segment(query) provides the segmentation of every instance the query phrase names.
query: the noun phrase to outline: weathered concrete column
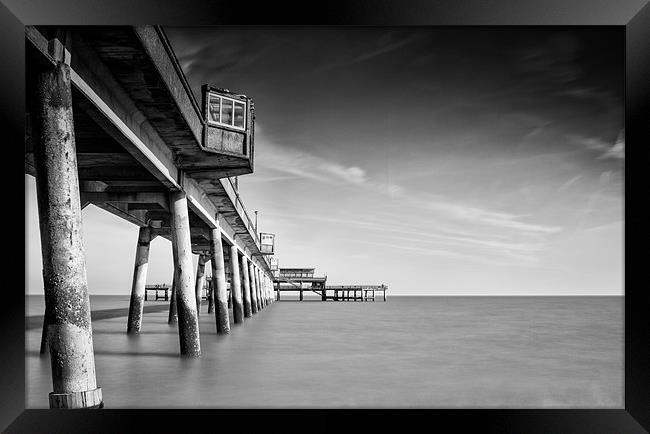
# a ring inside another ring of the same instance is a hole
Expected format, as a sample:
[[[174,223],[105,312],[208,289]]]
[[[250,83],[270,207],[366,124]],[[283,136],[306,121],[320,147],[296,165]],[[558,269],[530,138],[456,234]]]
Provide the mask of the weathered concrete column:
[[[255,270],[255,275],[257,292],[258,306],[258,310],[262,310],[264,307],[262,294],[261,283],[260,278],[259,269],[256,265]]]
[[[327,299],[327,297],[325,285],[323,285],[322,288],[322,301],[326,301]]]
[[[203,288],[205,284],[205,270],[206,254],[201,253],[198,259],[196,277],[195,287],[195,291],[197,311],[197,316],[201,315],[200,314],[200,310],[202,297],[201,293]]]
[[[241,287],[239,264],[239,256],[237,247],[234,243],[230,248],[231,270],[231,287],[233,302],[233,314],[234,324],[243,323],[244,319],[244,310]]]
[[[261,271],[258,267],[257,270],[257,277],[259,285],[259,298],[262,310],[266,307],[266,302],[264,292],[264,284]]]
[[[168,319],[168,324],[177,324],[178,320],[176,298],[176,278],[177,258],[174,258],[174,269],[173,276],[169,298],[170,304]]]
[[[251,288],[251,305],[253,315],[259,311],[259,306],[257,296],[257,292],[255,274],[255,268],[254,264],[251,260],[249,264],[250,290]]]
[[[241,255],[241,260],[242,287],[243,293],[243,299],[244,317],[251,317],[252,315],[251,297],[248,265],[248,261],[245,255]]]
[[[82,236],[82,221],[70,81],[70,66],[60,61],[55,67],[39,73],[36,79],[35,97],[33,103],[37,196],[41,243],[45,300],[45,312],[44,319],[47,330],[47,341],[51,362],[53,390],[49,395],[49,407],[54,408],[83,408],[103,406],[102,391],[96,384],[96,380],[89,298],[88,294],[85,255]]]
[[[268,283],[268,277],[265,272],[263,275],[264,277],[264,281],[265,297],[267,305],[269,305],[271,304],[271,300],[269,288]]]
[[[280,283],[278,280],[276,287],[277,293],[276,298],[277,296],[277,301],[279,301],[281,300],[280,289]]]
[[[178,260],[175,270],[175,292],[178,320],[178,326],[180,345],[180,352],[182,356],[191,357],[197,357],[201,355],[197,309],[194,288],[193,268],[189,220],[186,194],[182,191],[171,191],[170,197],[172,244],[174,254]]]
[[[299,296],[299,300],[302,301],[303,301],[303,290],[302,283],[301,283]]]
[[[209,314],[213,312],[214,308],[214,292],[215,294],[214,287],[214,280],[210,279],[208,286],[208,312]]]
[[[144,226],[139,229],[138,241],[136,251],[134,270],[127,325],[127,334],[137,334],[140,332],[142,320],[147,273],[149,256],[150,243],[152,239],[152,229],[148,226]]]
[[[48,352],[47,340],[47,331],[48,329],[45,315],[44,314],[41,338],[40,353],[42,355]]]
[[[230,331],[230,326],[228,306],[228,294],[226,285],[225,270],[223,247],[220,230],[218,227],[210,229],[210,241],[212,268],[213,290],[215,305],[216,326],[218,334],[228,334]]]
[[[260,278],[261,282],[263,299],[264,307],[267,307],[269,303],[268,302],[268,295],[267,297],[268,292],[266,287],[265,276],[264,272],[260,269],[259,274],[260,272]]]

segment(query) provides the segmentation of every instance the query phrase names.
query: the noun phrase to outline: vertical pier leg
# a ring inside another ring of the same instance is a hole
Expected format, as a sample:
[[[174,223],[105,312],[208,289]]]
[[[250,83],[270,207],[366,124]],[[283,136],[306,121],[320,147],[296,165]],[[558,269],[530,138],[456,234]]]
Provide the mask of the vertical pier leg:
[[[216,319],[217,334],[226,334],[230,333],[230,324],[228,306],[228,294],[226,284],[223,248],[219,227],[210,229],[210,242],[211,252],[213,289],[215,305]]]
[[[170,292],[169,298],[170,304],[168,319],[168,324],[176,324],[178,321],[176,299],[176,283],[177,279],[176,278],[177,258],[174,257],[174,270],[172,282]]]
[[[70,84],[70,66],[59,61],[55,67],[39,73],[36,80],[34,107],[35,157],[39,222],[41,239],[45,301],[45,312],[44,319],[47,330],[47,345],[50,353],[53,389],[49,396],[49,408],[76,408],[103,407],[101,388],[97,388],[85,256],[82,235],[82,221]]]
[[[326,289],[324,285],[322,287],[322,301],[326,301],[327,299]]]
[[[209,283],[208,291],[208,313],[212,313],[214,310],[214,292],[215,294],[214,287],[214,280],[211,279]]]
[[[252,304],[250,288],[249,272],[248,265],[248,261],[245,255],[241,255],[241,264],[242,283],[243,299],[244,317],[252,317]]]
[[[262,299],[264,302],[264,307],[267,307],[269,304],[269,291],[267,287],[266,286],[266,274],[264,274],[264,271],[260,270],[260,280],[262,283]]]
[[[261,311],[264,307],[263,297],[262,284],[260,277],[259,268],[255,266],[255,275],[257,291],[258,306],[258,310]]]
[[[277,295],[277,301],[279,301],[281,300],[280,283],[278,280],[276,287]]]
[[[41,355],[45,354],[48,350],[47,341],[47,331],[48,329],[45,314],[43,320],[42,332],[40,348],[40,353]]]
[[[259,307],[257,297],[257,291],[255,279],[255,266],[251,260],[248,265],[249,265],[250,288],[251,290],[251,301],[252,313],[254,314],[259,311]]]
[[[139,229],[138,241],[136,251],[134,270],[127,325],[127,334],[137,334],[140,332],[143,312],[143,300],[145,293],[150,244],[152,236],[150,227],[144,226]]]
[[[234,324],[243,323],[244,319],[244,310],[241,287],[239,263],[239,256],[237,246],[233,244],[230,248],[231,270],[231,289],[233,300],[233,310]]]
[[[205,284],[205,266],[206,258],[205,254],[201,253],[198,259],[196,276],[195,287],[195,294],[197,310],[197,316],[201,315],[200,314],[200,310],[202,297],[201,293],[203,288]]]
[[[174,254],[178,259],[175,274],[176,280],[175,293],[179,328],[180,350],[181,356],[194,357],[201,356],[198,320],[194,287],[193,270],[189,219],[186,194],[182,191],[172,191],[170,196],[172,243]]]
[[[256,265],[254,268],[254,276],[256,288],[256,292],[258,311],[261,311],[263,307],[262,302],[261,289],[261,285],[259,277],[259,270]]]
[[[302,282],[301,284],[299,296],[299,300],[302,301],[303,301],[303,293]]]

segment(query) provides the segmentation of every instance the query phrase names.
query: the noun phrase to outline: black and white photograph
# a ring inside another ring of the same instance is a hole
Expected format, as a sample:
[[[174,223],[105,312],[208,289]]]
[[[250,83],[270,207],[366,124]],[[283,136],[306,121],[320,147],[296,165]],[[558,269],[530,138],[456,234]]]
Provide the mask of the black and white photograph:
[[[453,409],[628,410],[626,291],[626,88],[626,26],[616,25],[170,25],[157,23],[100,25],[28,24],[24,26],[24,409],[96,409],[97,413],[115,409]]]

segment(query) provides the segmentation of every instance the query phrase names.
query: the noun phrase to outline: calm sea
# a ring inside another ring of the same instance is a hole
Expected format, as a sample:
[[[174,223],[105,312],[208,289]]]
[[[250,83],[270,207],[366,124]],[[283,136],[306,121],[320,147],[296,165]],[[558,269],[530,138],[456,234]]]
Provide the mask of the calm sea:
[[[130,338],[126,334],[126,316],[93,321],[97,377],[107,408],[206,407],[420,407],[439,408],[470,407],[493,408],[623,408],[623,297],[389,297],[388,302],[357,302],[283,301],[274,303],[241,325],[233,325],[230,336],[217,336],[214,318],[203,304],[200,319],[202,357],[195,360],[180,359],[177,328],[167,324],[167,311],[145,314],[142,335]],[[49,357],[39,357],[40,326],[26,330],[26,376],[27,408],[43,408],[48,406],[47,394],[52,391]],[[92,310],[128,308],[129,296],[92,296]],[[26,315],[43,315],[43,296],[26,297]],[[149,301],[146,306],[166,303]]]

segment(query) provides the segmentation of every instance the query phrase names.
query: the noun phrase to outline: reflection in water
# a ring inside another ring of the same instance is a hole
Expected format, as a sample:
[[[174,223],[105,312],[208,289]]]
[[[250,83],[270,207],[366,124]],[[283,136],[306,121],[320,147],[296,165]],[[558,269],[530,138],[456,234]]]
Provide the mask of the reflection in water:
[[[576,407],[623,408],[623,297],[417,297],[391,297],[387,303],[278,302],[232,329],[230,336],[216,336],[214,315],[208,315],[204,304],[200,318],[202,358],[180,359],[177,327],[168,325],[166,311],[145,314],[142,336],[126,336],[126,316],[93,322],[95,353],[98,384],[102,387],[107,408],[160,407],[467,407],[504,408],[541,407],[566,408]],[[26,384],[29,408],[45,408],[51,387],[49,357],[39,357],[40,328],[26,331]],[[114,308],[127,301],[129,297],[93,297],[92,309]],[[28,306],[30,314],[38,314],[38,307]]]

